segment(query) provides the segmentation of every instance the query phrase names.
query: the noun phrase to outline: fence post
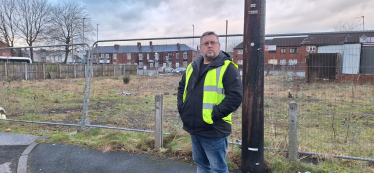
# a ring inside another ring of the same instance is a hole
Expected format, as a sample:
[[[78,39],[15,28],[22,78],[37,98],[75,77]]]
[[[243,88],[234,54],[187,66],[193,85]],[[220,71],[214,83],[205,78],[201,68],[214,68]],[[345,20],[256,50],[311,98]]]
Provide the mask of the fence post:
[[[114,70],[113,76],[116,76],[115,71],[116,65],[112,65]]]
[[[27,63],[25,63],[25,80],[27,80],[27,75],[28,75],[27,71],[28,71],[27,67]]]
[[[123,75],[126,75],[125,71],[126,67],[126,65],[123,65]]]
[[[157,94],[155,97],[155,149],[159,149],[163,147],[163,130],[162,126],[163,122],[163,94]]]
[[[296,162],[298,157],[298,153],[297,128],[297,104],[295,101],[291,101],[289,105],[289,144],[288,153],[289,161]]]
[[[60,79],[61,77],[61,69],[60,64],[58,64],[59,76]]]
[[[74,76],[75,79],[76,77],[76,64],[73,64]]]
[[[102,64],[102,76],[104,76],[104,64]]]
[[[46,79],[45,68],[45,64],[43,63],[42,69],[43,67],[42,71],[43,69],[43,79]]]
[[[5,78],[7,81],[8,77],[8,72],[7,67],[7,63],[5,63]]]

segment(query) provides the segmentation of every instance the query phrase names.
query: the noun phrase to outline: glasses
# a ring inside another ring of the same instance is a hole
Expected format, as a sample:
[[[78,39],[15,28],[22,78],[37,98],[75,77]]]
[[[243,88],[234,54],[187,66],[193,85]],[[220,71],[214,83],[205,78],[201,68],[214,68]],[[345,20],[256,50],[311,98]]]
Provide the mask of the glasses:
[[[211,41],[210,41],[203,43],[200,45],[209,46],[209,44],[213,46],[217,44],[218,43],[220,42]]]

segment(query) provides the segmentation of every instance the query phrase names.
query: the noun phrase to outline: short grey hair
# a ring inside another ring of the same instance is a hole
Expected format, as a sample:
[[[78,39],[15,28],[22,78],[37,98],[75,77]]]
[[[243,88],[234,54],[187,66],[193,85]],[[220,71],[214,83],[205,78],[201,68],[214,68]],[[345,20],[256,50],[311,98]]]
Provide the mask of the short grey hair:
[[[209,35],[214,35],[217,39],[219,41],[218,35],[214,32],[212,31],[207,31],[205,32],[204,32],[202,36],[200,38],[200,43],[201,45],[202,39],[203,37]]]

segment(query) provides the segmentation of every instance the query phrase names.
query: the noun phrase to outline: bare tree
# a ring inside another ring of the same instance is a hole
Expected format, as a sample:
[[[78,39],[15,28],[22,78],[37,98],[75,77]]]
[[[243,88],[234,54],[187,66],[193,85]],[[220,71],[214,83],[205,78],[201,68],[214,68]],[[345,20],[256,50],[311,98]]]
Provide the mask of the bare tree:
[[[358,20],[352,21],[341,21],[343,20],[340,21],[335,25],[333,27],[335,31],[356,31],[360,29],[361,25],[359,21]]]
[[[19,22],[17,26],[19,30],[21,38],[23,38],[29,46],[33,46],[33,43],[37,41],[38,37],[39,36],[44,33],[49,21],[49,16],[51,12],[52,7],[50,3],[46,0],[16,0],[17,5],[18,3],[17,12],[18,20]],[[30,56],[33,62],[34,60],[33,53],[33,49],[30,49]]]
[[[14,47],[15,36],[17,31],[16,28],[18,20],[16,18],[16,12],[15,14],[16,9],[16,5],[15,0],[0,0],[0,39],[5,41],[6,44],[10,47]],[[12,48],[10,51],[12,56],[15,56],[15,52]]]
[[[85,28],[85,33],[87,38],[85,40],[91,36],[94,30],[92,25],[87,21],[88,15],[84,6],[71,2],[63,2],[62,4],[58,4],[53,7],[53,13],[51,16],[51,25],[49,25],[47,34],[49,42],[61,44],[72,44],[73,38],[77,39],[83,37],[83,18],[86,18]],[[65,46],[65,58],[64,63],[67,63],[67,58],[70,51],[69,46]]]

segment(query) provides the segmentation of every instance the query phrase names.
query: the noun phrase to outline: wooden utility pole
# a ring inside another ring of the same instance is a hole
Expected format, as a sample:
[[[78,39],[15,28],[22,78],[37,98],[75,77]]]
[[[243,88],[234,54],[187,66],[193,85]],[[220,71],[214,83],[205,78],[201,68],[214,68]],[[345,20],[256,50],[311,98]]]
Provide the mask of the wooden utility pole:
[[[242,164],[241,171],[244,173],[260,173],[264,172],[264,111],[263,107],[264,97],[264,52],[265,30],[265,14],[266,0],[245,0],[244,23],[243,55],[243,92],[242,115]]]

